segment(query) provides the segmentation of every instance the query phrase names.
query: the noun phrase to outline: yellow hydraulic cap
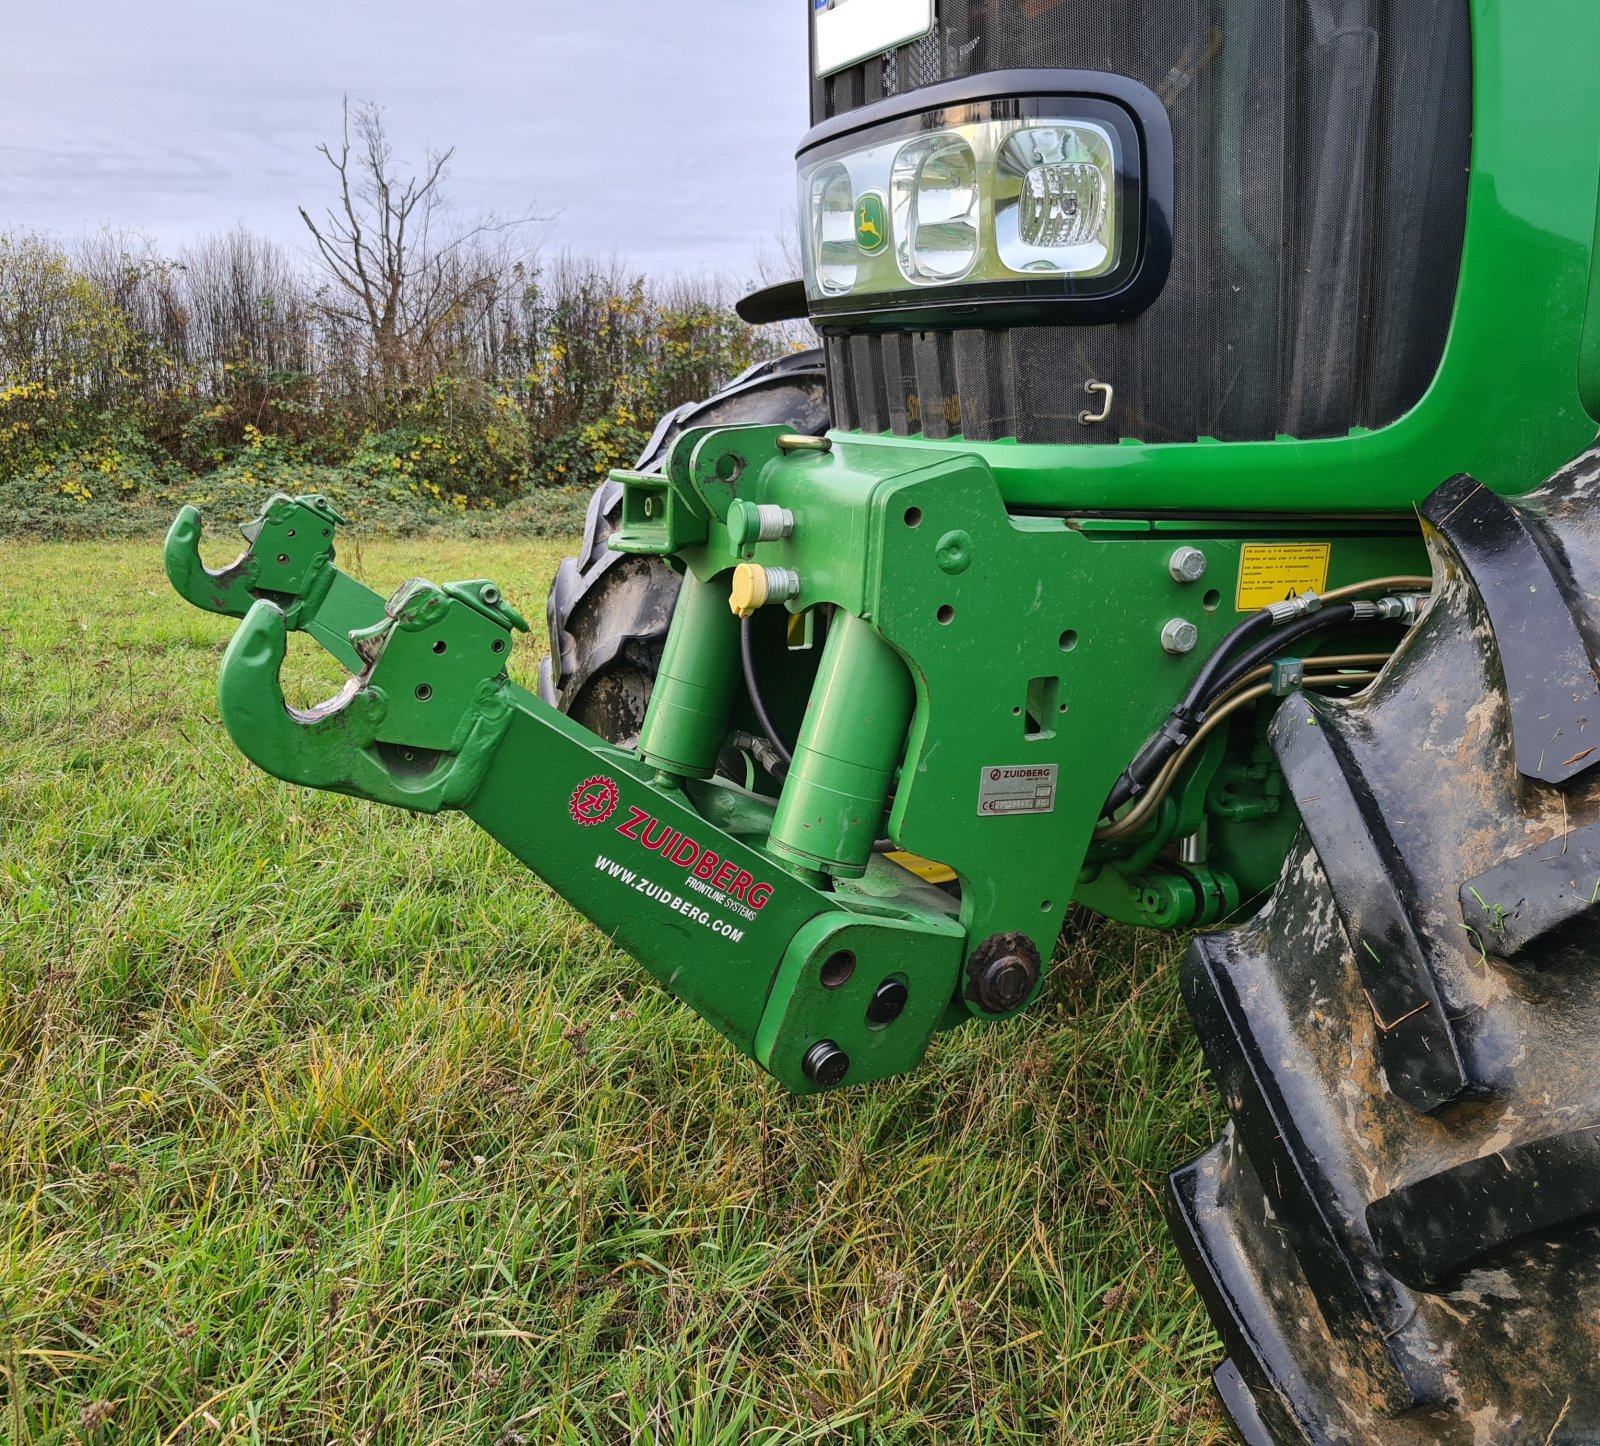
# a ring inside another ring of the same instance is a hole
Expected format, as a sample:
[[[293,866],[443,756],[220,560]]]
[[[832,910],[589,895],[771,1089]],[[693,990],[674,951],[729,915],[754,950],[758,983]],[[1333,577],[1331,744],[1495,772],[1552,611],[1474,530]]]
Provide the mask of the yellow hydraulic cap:
[[[800,593],[800,577],[793,570],[780,567],[766,567],[752,563],[743,563],[734,568],[731,581],[729,604],[732,612],[742,618],[750,617],[763,606],[788,602]]]
[[[731,583],[730,606],[733,613],[742,618],[753,616],[758,609],[766,604],[768,598],[767,569],[757,564],[746,563],[734,567]]]

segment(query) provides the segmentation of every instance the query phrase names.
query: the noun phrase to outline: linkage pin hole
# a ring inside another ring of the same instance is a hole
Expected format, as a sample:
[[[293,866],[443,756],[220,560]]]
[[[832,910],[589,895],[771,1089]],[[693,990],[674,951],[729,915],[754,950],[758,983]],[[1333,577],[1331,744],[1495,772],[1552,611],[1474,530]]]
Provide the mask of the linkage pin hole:
[[[853,975],[856,965],[856,957],[851,951],[843,950],[830,955],[824,962],[820,972],[820,982],[825,989],[837,989],[843,986]]]

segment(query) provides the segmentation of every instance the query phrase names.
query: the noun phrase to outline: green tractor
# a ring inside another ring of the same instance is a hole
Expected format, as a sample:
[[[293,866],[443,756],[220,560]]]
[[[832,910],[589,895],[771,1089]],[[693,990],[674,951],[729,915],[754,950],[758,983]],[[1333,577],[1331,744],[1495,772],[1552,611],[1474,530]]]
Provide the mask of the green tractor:
[[[1600,4],[1578,0],[814,0],[810,65],[813,124],[797,155],[804,279],[747,299],[747,320],[809,316],[824,342],[665,420],[641,464],[605,483],[550,597],[550,650],[537,697],[508,680],[506,660],[523,620],[491,582],[408,582],[387,602],[336,569],[333,514],[318,497],[271,499],[232,568],[206,571],[189,508],[168,537],[168,574],[191,602],[243,618],[220,669],[220,716],[241,751],[279,779],[426,812],[461,809],[760,1065],[797,1093],[860,1085],[917,1067],[935,1031],[1006,1021],[1036,998],[1064,924],[1084,912],[1195,936],[1184,992],[1231,1123],[1215,1147],[1171,1175],[1169,1220],[1228,1351],[1215,1384],[1246,1442],[1543,1443],[1600,1440],[1600,883],[1600,455],[1590,453],[1600,417]],[[278,673],[290,630],[307,632],[350,668],[348,686],[313,711],[287,708]]]

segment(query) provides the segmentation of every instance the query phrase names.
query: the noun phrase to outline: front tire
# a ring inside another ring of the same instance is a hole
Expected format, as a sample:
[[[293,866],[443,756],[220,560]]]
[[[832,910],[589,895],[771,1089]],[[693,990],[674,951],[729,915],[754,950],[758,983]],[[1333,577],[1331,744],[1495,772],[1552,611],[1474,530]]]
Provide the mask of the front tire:
[[[1229,1352],[1215,1384],[1242,1438],[1254,1443],[1547,1443],[1600,1441],[1600,793],[1593,771],[1556,787],[1526,775],[1527,729],[1545,726],[1509,696],[1483,567],[1451,541],[1445,516],[1430,538],[1437,580],[1431,609],[1366,696],[1344,702],[1291,698],[1273,724],[1274,743],[1306,823],[1268,909],[1241,929],[1197,939],[1185,964],[1184,993],[1232,1123],[1214,1148],[1172,1176],[1168,1212],[1183,1255]],[[1525,528],[1535,566],[1518,591],[1594,656],[1600,636],[1600,453],[1590,453],[1506,513]],[[1571,765],[1600,740],[1599,715],[1551,742]]]

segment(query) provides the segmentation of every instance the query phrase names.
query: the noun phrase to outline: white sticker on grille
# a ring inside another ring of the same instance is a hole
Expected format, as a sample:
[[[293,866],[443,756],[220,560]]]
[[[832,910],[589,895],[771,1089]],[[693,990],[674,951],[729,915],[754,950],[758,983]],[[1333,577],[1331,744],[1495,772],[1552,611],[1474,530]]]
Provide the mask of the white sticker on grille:
[[[814,0],[815,63],[817,76],[827,75],[931,32],[934,21],[934,0]]]

